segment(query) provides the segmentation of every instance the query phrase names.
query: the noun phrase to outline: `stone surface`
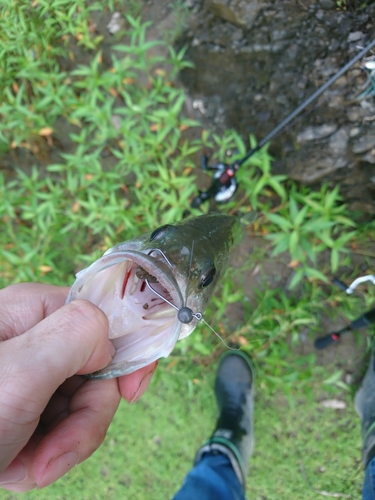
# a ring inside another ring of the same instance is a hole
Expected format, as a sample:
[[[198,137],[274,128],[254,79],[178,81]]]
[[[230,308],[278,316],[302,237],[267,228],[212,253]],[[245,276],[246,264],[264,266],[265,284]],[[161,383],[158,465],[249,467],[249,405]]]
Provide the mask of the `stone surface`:
[[[357,154],[366,152],[375,147],[375,133],[370,133],[372,134],[364,135],[355,140],[352,147],[352,151]]]
[[[215,15],[226,21],[244,28],[250,29],[254,23],[261,6],[261,0],[206,0],[206,7]]]
[[[246,2],[254,7],[251,24],[241,23],[244,16],[240,2],[225,0],[196,0],[197,11],[188,21],[189,26],[179,44],[189,46],[186,57],[195,64],[195,69],[185,69],[180,78],[193,100],[201,99],[205,115],[195,108],[194,115],[204,126],[222,135],[228,128],[235,128],[246,140],[251,133],[260,141],[290,113],[340,69],[367,43],[374,38],[375,5],[366,5],[359,10],[339,10],[334,0],[308,1],[283,0],[279,2],[263,0],[256,3]],[[371,152],[375,147],[375,101],[373,97],[357,100],[365,86],[368,74],[360,61],[351,68],[298,118],[293,125],[271,141],[270,150],[275,159],[274,170],[300,182],[320,187],[323,182],[333,187],[339,184],[346,201],[357,210],[362,206],[365,211],[375,212],[374,189],[370,179],[373,175],[373,156]]]
[[[347,147],[349,138],[348,127],[341,127],[336,133],[331,136],[329,142],[328,146],[331,150],[332,153],[337,153],[337,154],[341,153],[345,151]]]
[[[325,124],[320,126],[310,126],[305,129],[299,134],[297,136],[297,142],[301,143],[305,142],[324,138],[330,135],[337,130],[337,124]]]

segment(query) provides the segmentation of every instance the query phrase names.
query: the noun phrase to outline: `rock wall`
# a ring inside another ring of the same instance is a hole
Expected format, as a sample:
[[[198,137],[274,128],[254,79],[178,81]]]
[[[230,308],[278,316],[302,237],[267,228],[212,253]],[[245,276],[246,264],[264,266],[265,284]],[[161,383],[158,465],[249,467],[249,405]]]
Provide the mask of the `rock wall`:
[[[192,1],[187,4],[192,14],[188,22],[188,27],[178,44],[189,44],[187,56],[195,65],[195,69],[185,69],[181,76],[182,81],[193,99],[196,117],[221,134],[226,128],[234,128],[246,138],[250,132],[259,140],[342,67],[363,47],[375,37],[374,23],[375,5],[346,11],[340,10],[334,0],[216,0]],[[285,173],[292,179],[317,187],[322,183],[339,184],[343,195],[352,208],[375,214],[375,99],[371,96],[359,99],[370,72],[364,68],[363,61],[354,66],[315,102],[294,125],[271,142],[271,151],[276,159],[274,168],[277,173]]]

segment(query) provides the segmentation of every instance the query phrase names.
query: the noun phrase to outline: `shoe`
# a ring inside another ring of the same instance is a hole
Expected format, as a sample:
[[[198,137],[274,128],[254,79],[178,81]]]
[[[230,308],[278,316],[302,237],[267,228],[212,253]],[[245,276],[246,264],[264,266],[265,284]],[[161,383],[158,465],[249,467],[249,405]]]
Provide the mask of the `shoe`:
[[[363,445],[362,459],[365,466],[366,467],[369,462],[375,455],[375,345],[374,345],[367,371],[359,389],[355,395],[354,406],[361,420],[361,429]]]
[[[233,468],[242,486],[245,487],[245,479],[248,473],[248,466],[249,458],[252,453],[254,445],[253,418],[254,370],[250,359],[243,351],[228,351],[221,357],[217,371],[215,383],[215,392],[219,413],[215,431],[209,440],[201,447],[196,456],[195,463],[198,463],[205,453],[219,452],[227,456],[230,460]]]

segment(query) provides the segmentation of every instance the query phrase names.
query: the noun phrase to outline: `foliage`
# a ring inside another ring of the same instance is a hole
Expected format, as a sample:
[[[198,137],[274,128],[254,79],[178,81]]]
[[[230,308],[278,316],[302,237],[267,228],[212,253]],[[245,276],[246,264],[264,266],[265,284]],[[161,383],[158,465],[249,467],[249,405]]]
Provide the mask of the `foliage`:
[[[264,147],[261,151],[249,158],[239,170],[237,176],[241,187],[244,191],[240,200],[229,205],[230,211],[249,211],[249,205],[242,206],[243,200],[250,201],[250,208],[259,212],[260,216],[255,226],[262,231],[266,239],[272,242],[273,256],[287,252],[290,256],[290,267],[296,270],[289,284],[290,289],[294,287],[304,278],[327,282],[326,273],[335,273],[342,262],[342,254],[348,253],[347,245],[356,233],[347,229],[357,226],[350,216],[337,187],[330,189],[325,184],[317,193],[290,181],[286,182],[286,176],[272,174],[272,158]],[[229,131],[223,138],[213,134],[213,141],[204,137],[205,146],[213,148],[218,145],[218,156],[222,159],[227,151],[236,151],[229,161],[233,161],[246,155],[247,147],[243,140],[233,131]],[[326,251],[330,252],[330,267],[324,271],[319,269],[319,255]],[[256,145],[255,139],[250,137],[251,148]]]
[[[58,284],[69,284],[75,271],[93,261],[110,246],[163,223],[174,222],[189,208],[189,200],[195,195],[194,157],[203,147],[214,150],[213,159],[232,161],[243,156],[249,145],[232,130],[221,137],[204,130],[200,140],[187,140],[183,132],[198,125],[183,115],[184,91],[176,86],[173,79],[187,63],[183,51],[177,52],[170,46],[168,60],[155,55],[157,42],[146,39],[147,24],[127,15],[128,32],[120,33],[108,59],[101,36],[96,33],[91,15],[103,5],[82,0],[3,0],[0,10],[0,152],[16,159],[29,150],[35,165],[0,173],[0,283],[40,280]],[[250,234],[264,237],[260,247],[228,273],[204,318],[232,349],[240,347],[255,359],[262,395],[286,393],[290,405],[298,397],[299,415],[279,410],[288,405],[279,399],[274,405],[262,402],[257,433],[261,443],[252,469],[258,481],[248,484],[248,493],[274,499],[269,480],[269,464],[272,459],[279,482],[277,496],[296,499],[305,485],[296,467],[305,448],[315,451],[302,459],[310,475],[321,466],[322,444],[308,438],[325,430],[329,447],[322,452],[333,460],[344,479],[335,474],[315,475],[314,482],[330,492],[344,484],[344,492],[358,492],[359,474],[350,473],[358,452],[352,428],[350,456],[346,461],[347,419],[335,413],[335,429],[343,427],[333,441],[329,439],[329,421],[314,404],[300,402],[299,388],[313,399],[318,384],[325,391],[347,392],[340,369],[330,374],[316,368],[314,354],[299,355],[298,348],[309,342],[311,335],[321,335],[320,316],[343,311],[352,320],[375,299],[371,291],[364,298],[348,297],[324,284],[348,259],[348,246],[367,241],[368,230],[353,223],[337,188],[331,190],[325,185],[318,193],[303,188],[272,172],[272,158],[264,147],[241,167],[238,173],[240,188],[235,199],[222,210],[237,214],[257,210],[259,218],[246,229]],[[136,407],[122,407],[100,453],[45,492],[30,493],[27,498],[56,496],[73,497],[83,488],[81,498],[118,498],[127,494],[134,498],[165,498],[165,490],[172,495],[188,470],[195,451],[211,430],[215,413],[212,391],[213,366],[225,346],[202,322],[192,336],[178,343],[170,359],[160,362],[158,388]],[[253,295],[246,280],[251,270],[278,255],[284,257],[292,273],[288,288],[263,283]],[[239,306],[243,314],[234,325],[227,313],[229,308]],[[76,64],[79,54],[90,54],[90,64]],[[152,464],[144,463],[144,448],[151,449]],[[297,449],[290,435],[296,432],[297,421],[300,441]],[[161,455],[169,457],[175,442],[174,460],[160,460]],[[206,427],[188,425],[199,417]],[[124,470],[124,454],[118,450],[127,450],[129,461]],[[279,441],[283,453],[275,454],[275,440]],[[178,478],[167,468],[178,465]],[[309,491],[304,498],[315,498],[316,493]],[[166,407],[175,409],[166,418]],[[146,436],[141,447],[138,436]],[[285,461],[295,466],[286,470]],[[309,423],[305,412],[314,416]],[[108,3],[113,10],[116,0]],[[183,12],[180,1],[175,4]]]
[[[231,151],[230,161],[243,157],[249,145],[232,130],[220,137],[203,129],[200,140],[186,140],[183,131],[198,125],[183,115],[184,91],[172,82],[178,72],[189,64],[184,58],[184,50],[177,52],[169,46],[169,59],[156,54],[155,47],[163,42],[147,40],[147,24],[131,16],[126,17],[129,28],[114,44],[110,57],[104,56],[102,40],[93,29],[90,14],[99,6],[78,0],[51,3],[8,0],[1,8],[4,15],[0,18],[2,59],[0,77],[1,106],[0,139],[3,151],[12,154],[30,149],[36,160],[32,168],[17,168],[13,174],[0,173],[0,279],[4,285],[10,282],[40,280],[63,285],[73,279],[74,272],[96,259],[110,246],[163,223],[174,222],[189,208],[192,214],[201,213],[190,209],[189,201],[196,192],[191,175],[195,160],[194,155],[204,147],[214,151],[213,159],[224,160]],[[245,163],[238,172],[240,192],[224,209],[230,213],[257,210],[259,217],[248,229],[268,239],[273,255],[286,254],[293,273],[288,288],[299,286],[297,296],[278,288],[259,291],[255,299],[249,298],[243,276],[256,262],[256,255],[250,256],[241,269],[233,270],[223,282],[206,315],[211,326],[232,345],[241,346],[259,360],[263,380],[271,390],[281,386],[287,393],[297,381],[307,388],[314,365],[314,355],[288,363],[288,352],[299,343],[301,330],[317,328],[317,316],[328,299],[320,284],[344,262],[348,244],[356,233],[337,189],[330,190],[324,185],[319,193],[300,188],[272,170],[272,158],[265,147]],[[203,323],[191,337],[177,345],[176,356],[198,355],[208,356],[224,346]],[[242,304],[244,320],[229,335],[226,314],[229,304]],[[90,64],[71,64],[78,46],[90,53]],[[51,155],[63,135],[66,144],[58,157]],[[325,266],[321,258],[328,253],[330,265]],[[251,148],[255,146],[255,139],[250,137]]]
[[[347,253],[348,249],[344,246],[352,239],[355,233],[344,231],[349,227],[356,226],[352,220],[344,216],[345,206],[341,204],[342,200],[336,186],[331,192],[324,185],[319,192],[297,192],[293,185],[289,193],[289,201],[288,206],[282,207],[278,213],[267,213],[266,216],[278,229],[265,237],[271,240],[274,246],[273,255],[279,254],[288,250],[291,257],[291,264],[296,270],[295,274],[289,285],[291,289],[305,276],[309,278],[316,278],[323,281],[327,281],[326,277],[322,272],[317,270],[318,256],[322,251],[330,250],[330,272],[336,273],[340,262],[340,253]]]
[[[89,65],[80,65],[70,72],[60,73],[52,62],[54,57],[63,55],[63,47],[44,55],[35,67],[35,78],[24,74],[22,68],[29,68],[29,54],[21,51],[14,63],[12,76],[2,80],[0,86],[9,97],[8,106],[12,112],[3,103],[2,138],[8,147],[31,148],[37,156],[40,141],[54,143],[55,136],[69,130],[70,150],[61,154],[62,161],[42,168],[33,167],[29,173],[19,169],[11,180],[0,173],[0,217],[4,224],[1,254],[5,259],[1,275],[4,281],[36,280],[41,278],[60,283],[87,259],[93,259],[92,248],[98,245],[102,249],[151,227],[180,219],[195,188],[186,178],[193,165],[191,156],[199,146],[183,139],[182,132],[196,123],[180,115],[185,98],[184,92],[172,85],[170,77],[189,63],[183,61],[184,51],[177,53],[171,47],[169,62],[151,54],[152,48],[160,42],[146,40],[146,24],[127,16],[131,27],[128,44],[116,44],[110,67],[104,66],[101,50],[97,51]],[[62,33],[75,32],[74,27],[62,25],[44,40],[42,44],[56,46]],[[45,98],[39,93],[44,91],[40,84],[49,70],[57,79],[58,90],[49,87]],[[63,129],[54,131],[55,119],[61,115],[67,120]],[[42,3],[37,3],[40,17],[46,16]],[[77,38],[91,48],[91,39]],[[26,94],[22,89],[27,82],[31,90]],[[24,116],[29,113],[30,121],[25,123]],[[33,25],[26,25],[27,30],[36,29]],[[60,102],[56,108],[54,98]],[[162,62],[167,69],[159,67]]]
[[[34,490],[22,496],[28,500],[53,500],[63,498],[78,498],[82,500],[115,500],[122,498],[163,500],[172,497],[180,488],[186,475],[191,469],[196,452],[213,431],[217,414],[213,389],[214,381],[212,370],[197,366],[191,361],[179,361],[170,367],[170,360],[162,360],[157,373],[162,372],[158,379],[151,382],[151,386],[141,400],[131,405],[123,401],[114,418],[105,441],[93,456],[76,467],[56,483],[42,490]],[[360,459],[360,423],[348,394],[339,397],[347,406],[343,411],[325,408],[317,402],[331,397],[318,383],[328,375],[322,372],[317,378],[312,401],[302,397],[300,393],[293,393],[297,404],[291,408],[281,393],[271,400],[265,397],[261,378],[257,376],[254,425],[255,433],[255,449],[250,461],[250,471],[246,483],[246,498],[317,500],[321,490],[333,496],[349,495],[354,499],[359,498],[364,475]],[[0,500],[15,500],[15,493],[2,490]],[[275,478],[270,482],[270,463]],[[145,448],[148,453],[145,461]]]
[[[0,140],[15,147],[21,145],[32,148],[33,142],[43,135],[42,130],[52,125],[58,116],[66,116],[65,111],[74,105],[74,89],[69,83],[69,75],[67,71],[61,70],[58,58],[68,53],[70,40],[74,39],[77,44],[89,49],[96,49],[102,38],[93,33],[89,14],[96,6],[89,6],[82,0],[65,0],[52,2],[45,0],[40,0],[36,2],[5,0],[0,7]]]

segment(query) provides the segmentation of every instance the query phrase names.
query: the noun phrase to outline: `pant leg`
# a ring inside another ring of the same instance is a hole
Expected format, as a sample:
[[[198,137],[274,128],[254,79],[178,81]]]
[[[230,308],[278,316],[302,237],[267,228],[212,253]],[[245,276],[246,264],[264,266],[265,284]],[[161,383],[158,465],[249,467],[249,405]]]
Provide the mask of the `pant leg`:
[[[362,500],[375,500],[375,457],[373,457],[367,465],[365,472],[365,478],[362,493]]]
[[[231,465],[229,458],[223,454],[215,452],[211,452],[203,455],[202,459],[193,468],[187,475],[181,488],[175,495],[173,500],[191,500],[195,499],[204,500],[245,500],[245,496],[244,491]]]

